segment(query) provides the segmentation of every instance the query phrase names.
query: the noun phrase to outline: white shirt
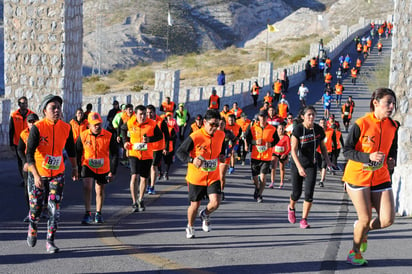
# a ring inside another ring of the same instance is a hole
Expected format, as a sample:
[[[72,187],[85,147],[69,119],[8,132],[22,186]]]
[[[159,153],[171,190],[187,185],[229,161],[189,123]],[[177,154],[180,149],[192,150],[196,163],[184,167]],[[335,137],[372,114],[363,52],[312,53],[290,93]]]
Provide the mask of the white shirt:
[[[300,99],[305,98],[306,96],[309,91],[307,87],[305,86],[300,86],[298,92]]]

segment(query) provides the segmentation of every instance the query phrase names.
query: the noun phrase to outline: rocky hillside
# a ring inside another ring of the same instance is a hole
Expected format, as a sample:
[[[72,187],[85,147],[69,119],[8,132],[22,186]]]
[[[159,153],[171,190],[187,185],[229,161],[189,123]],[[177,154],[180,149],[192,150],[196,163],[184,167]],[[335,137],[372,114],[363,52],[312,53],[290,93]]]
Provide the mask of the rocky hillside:
[[[165,59],[167,47],[170,54],[183,54],[191,52],[201,52],[211,49],[222,49],[232,45],[241,46],[265,29],[267,21],[274,23],[284,19],[300,8],[306,8],[311,11],[324,12],[333,1],[329,0],[320,1],[306,0],[253,0],[249,1],[241,0],[183,0],[171,1],[170,11],[174,26],[168,27],[167,16],[168,6],[167,1],[161,0],[140,1],[122,0],[113,1],[105,0],[94,1],[90,0],[84,0],[84,60],[85,72],[98,69],[105,71],[117,68],[126,68],[141,62],[159,61]]]

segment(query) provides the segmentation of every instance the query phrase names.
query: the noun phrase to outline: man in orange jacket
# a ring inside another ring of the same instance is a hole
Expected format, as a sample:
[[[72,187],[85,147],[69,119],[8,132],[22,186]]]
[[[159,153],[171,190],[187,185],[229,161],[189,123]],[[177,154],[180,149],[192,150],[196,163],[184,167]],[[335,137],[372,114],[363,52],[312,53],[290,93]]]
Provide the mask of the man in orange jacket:
[[[272,158],[272,151],[270,148],[274,146],[279,140],[276,132],[276,128],[268,123],[267,120],[268,115],[266,111],[260,111],[258,115],[258,121],[249,127],[245,135],[246,141],[246,145],[245,149],[248,151],[250,146],[252,148],[251,153],[251,166],[253,181],[255,186],[254,199],[260,204],[263,200],[262,195],[265,187],[266,175],[270,173],[271,162]]]
[[[21,160],[18,156],[17,149],[21,132],[28,127],[27,122],[27,117],[34,112],[28,109],[28,100],[25,96],[18,98],[19,109],[11,113],[9,124],[9,142],[10,146],[15,152],[17,156],[18,169],[22,179],[23,177],[23,165]]]
[[[153,143],[160,141],[163,137],[162,131],[160,130],[155,121],[147,118],[147,112],[146,107],[142,105],[138,105],[135,109],[135,115],[128,120],[127,127],[122,127],[122,132],[124,147],[128,152],[129,161],[131,173],[130,188],[132,203],[132,212],[140,212],[145,210],[143,199],[147,185],[147,181],[150,176],[150,172],[153,159]],[[140,176],[139,191],[139,197],[137,197],[137,179],[138,175]],[[127,133],[128,130],[129,136]]]
[[[118,148],[115,134],[113,134],[107,130],[103,129],[102,124],[102,120],[100,116],[97,112],[91,112],[87,120],[89,129],[82,132],[76,142],[77,159],[81,162],[81,176],[83,179],[83,195],[85,206],[85,214],[81,223],[85,225],[90,224],[94,221],[96,223],[103,223],[102,209],[104,198],[105,185],[113,180],[116,173],[118,161]],[[93,220],[91,213],[91,199],[93,182],[95,183],[96,201],[96,212]]]
[[[220,205],[221,188],[219,166],[219,162],[225,162],[225,135],[224,131],[217,131],[221,117],[217,110],[207,110],[205,114],[203,122],[204,126],[200,129],[192,133],[181,145],[177,151],[177,157],[183,162],[188,164],[188,169],[186,179],[188,185],[190,205],[187,212],[188,222],[186,230],[186,238],[190,239],[195,237],[195,233],[194,224],[197,213],[203,198],[208,194],[209,201],[205,209],[200,212],[199,216],[202,221],[202,230],[208,233],[211,229],[210,224],[210,216]]]

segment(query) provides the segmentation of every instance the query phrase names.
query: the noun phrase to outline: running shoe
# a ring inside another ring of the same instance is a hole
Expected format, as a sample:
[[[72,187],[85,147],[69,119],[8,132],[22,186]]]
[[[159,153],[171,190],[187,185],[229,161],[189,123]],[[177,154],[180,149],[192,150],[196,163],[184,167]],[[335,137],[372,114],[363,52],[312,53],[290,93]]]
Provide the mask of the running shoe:
[[[209,215],[206,215],[206,209],[203,209],[199,214],[199,216],[202,222],[202,227],[203,231],[207,232],[211,231],[210,223],[210,219]]]
[[[95,220],[94,218],[95,223],[104,223],[103,218],[101,213],[96,212],[95,215]]]
[[[304,229],[309,228],[310,228],[310,225],[308,224],[306,219],[301,219],[300,224],[300,228]]]
[[[269,186],[269,188],[273,189],[274,187],[274,182],[271,182]]]
[[[324,183],[321,181],[320,180],[319,185],[320,187],[324,187]]]
[[[163,177],[163,173],[159,173],[158,177],[158,181],[160,181]]]
[[[360,252],[358,253],[357,254],[354,250],[350,250],[350,251],[347,257],[347,263],[357,266],[360,266],[368,264],[367,260],[363,258]]]
[[[228,172],[229,174],[233,174],[235,169],[233,168],[235,167],[229,167],[229,171]]]
[[[134,203],[132,206],[132,212],[138,212],[139,210],[138,211],[138,207],[137,203]]]
[[[81,222],[81,224],[86,225],[91,224],[92,222],[92,217],[90,212],[86,212]]]
[[[34,229],[30,223],[28,230],[27,243],[29,247],[34,247],[36,245],[37,241],[37,230],[35,228]]]
[[[296,222],[295,209],[290,209],[288,205],[288,219],[290,223],[295,224]]]
[[[135,203],[137,204],[137,208],[139,212],[145,211],[145,206],[143,200],[139,200]]]
[[[283,187],[283,182],[281,182],[279,186],[279,189],[282,189]]]
[[[262,203],[263,202],[263,198],[260,194],[257,198],[257,203]]]
[[[150,195],[154,195],[155,193],[154,187],[148,187],[148,194]]]
[[[245,166],[245,161],[242,161],[241,165],[244,166]]]
[[[255,187],[254,194],[255,195],[253,195],[255,200],[257,200],[259,191],[259,189]]]
[[[59,252],[59,248],[54,244],[54,241],[50,241],[48,240],[46,244],[46,248],[48,253],[55,253]]]
[[[186,229],[186,238],[189,239],[195,238],[195,228],[191,226],[188,226]]]

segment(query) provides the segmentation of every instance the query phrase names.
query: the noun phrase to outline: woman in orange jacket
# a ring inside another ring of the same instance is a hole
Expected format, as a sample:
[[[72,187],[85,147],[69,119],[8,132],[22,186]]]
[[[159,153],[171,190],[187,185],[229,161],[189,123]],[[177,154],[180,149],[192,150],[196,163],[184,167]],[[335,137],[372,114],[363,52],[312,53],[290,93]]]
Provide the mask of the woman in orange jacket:
[[[370,104],[371,113],[367,113],[364,117],[358,119],[352,127],[344,146],[344,155],[348,160],[342,180],[345,182],[346,191],[351,199],[357,213],[358,219],[354,224],[353,245],[347,258],[347,262],[356,265],[362,265],[367,264],[361,253],[366,251],[367,245],[367,235],[370,230],[385,228],[391,225],[395,219],[394,200],[391,184],[390,171],[394,169],[397,152],[397,134],[398,124],[390,118],[396,106],[396,97],[394,92],[387,88],[379,88],[373,92]],[[377,217],[372,218],[372,208],[375,208],[377,212]]]

